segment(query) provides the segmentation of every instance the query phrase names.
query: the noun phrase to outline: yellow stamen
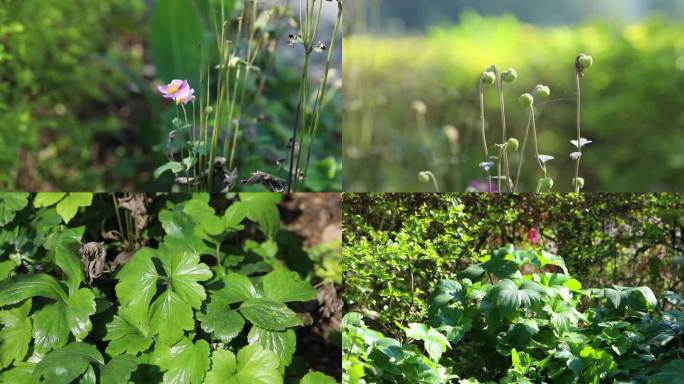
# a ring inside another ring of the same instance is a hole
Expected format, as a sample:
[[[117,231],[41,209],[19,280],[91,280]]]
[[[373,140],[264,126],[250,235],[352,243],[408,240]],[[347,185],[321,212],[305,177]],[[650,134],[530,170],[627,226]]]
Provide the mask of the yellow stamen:
[[[179,90],[182,83],[172,83],[168,85],[167,89],[167,93],[172,94],[178,91]]]

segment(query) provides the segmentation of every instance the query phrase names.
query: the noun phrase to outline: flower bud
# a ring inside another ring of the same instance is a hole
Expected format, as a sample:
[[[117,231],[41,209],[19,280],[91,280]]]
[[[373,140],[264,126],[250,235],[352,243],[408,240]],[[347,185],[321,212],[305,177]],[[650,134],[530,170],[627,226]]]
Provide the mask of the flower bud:
[[[507,143],[507,148],[514,152],[515,152],[518,150],[519,146],[519,142],[518,140],[514,138],[510,138]]]
[[[593,58],[590,56],[583,53],[578,56],[578,62],[583,69],[589,68],[592,66],[593,62]]]
[[[511,83],[516,80],[517,76],[517,73],[515,69],[511,68],[508,69],[502,73],[502,78],[504,82]]]
[[[526,108],[530,107],[534,104],[534,99],[532,95],[528,93],[524,93],[519,97],[519,101],[520,105]]]
[[[496,80],[496,76],[493,72],[489,71],[483,72],[481,80],[484,84],[494,84],[495,80]]]
[[[208,114],[211,114],[213,111],[214,110],[212,106],[208,106],[205,108],[205,112]]]
[[[584,178],[578,177],[580,178],[573,178],[573,186],[578,187],[580,190],[584,188],[585,182]]]
[[[540,186],[540,190],[543,191],[551,191],[554,185],[554,183],[553,179],[549,177],[546,177],[539,180]]]
[[[533,94],[536,96],[544,97],[548,97],[550,94],[550,87],[546,86],[540,84],[535,87]]]
[[[418,178],[421,183],[429,183],[430,179],[430,178],[427,172],[421,172],[418,174]]]

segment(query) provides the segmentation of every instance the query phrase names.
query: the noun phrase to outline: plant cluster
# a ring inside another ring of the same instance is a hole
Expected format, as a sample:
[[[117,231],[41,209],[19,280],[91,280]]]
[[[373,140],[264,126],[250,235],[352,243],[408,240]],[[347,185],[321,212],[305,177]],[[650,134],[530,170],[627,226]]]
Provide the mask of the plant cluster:
[[[0,229],[0,382],[9,383],[192,383],[278,383],[331,384],[337,380],[320,372],[309,372],[296,351],[300,338],[295,331],[313,322],[309,310],[319,291],[277,257],[280,217],[277,206],[281,195],[264,193],[236,195],[216,201],[207,194],[165,196],[46,193],[36,194],[13,193],[0,195],[2,203]],[[106,256],[115,250],[116,258]]]
[[[430,293],[428,317],[423,321],[406,324],[397,323],[404,333],[400,340],[388,338],[364,325],[361,314],[351,313],[344,318],[344,383],[390,382],[395,383],[478,383],[482,382],[517,383],[593,383],[616,382],[649,383],[683,383],[684,374],[683,343],[684,339],[684,298],[673,292],[665,292],[661,300],[657,300],[650,288],[614,285],[606,288],[587,289],[568,272],[563,259],[542,249],[518,249],[508,246],[481,257],[477,262],[460,271],[457,278],[438,281]]]
[[[221,0],[216,12],[207,14],[213,21],[215,41],[212,46],[199,48],[206,51],[208,58],[200,61],[197,68],[199,85],[197,95],[188,80],[174,79],[168,84],[158,88],[164,98],[171,99],[176,103],[176,115],[171,122],[172,128],[168,135],[166,146],[167,163],[155,170],[155,179],[169,171],[173,173],[175,184],[190,191],[229,191],[237,188],[239,178],[237,153],[239,147],[246,139],[243,131],[250,104],[258,101],[259,93],[264,91],[267,66],[273,64],[263,56],[273,55],[279,40],[285,40],[282,32],[273,25],[292,11],[286,7],[278,6],[262,8],[258,0],[238,2],[239,15],[231,22],[232,3]],[[329,79],[332,60],[342,18],[343,0],[337,0],[337,17],[329,42],[318,41],[323,5],[332,0],[307,0],[303,5],[297,22],[298,31],[288,35],[287,44],[303,46],[304,59],[291,138],[287,146],[278,151],[277,168],[284,175],[267,173],[261,170],[251,170],[248,178],[242,179],[241,184],[260,185],[273,192],[294,191],[303,189],[312,158],[312,153],[321,122],[321,112],[331,100]],[[311,98],[311,55],[327,54],[319,85]],[[177,10],[178,4],[162,3],[156,7],[173,7]]]
[[[684,287],[684,241],[678,234],[684,230],[684,202],[681,194],[514,194],[345,194],[343,201],[345,225],[343,229],[343,266],[346,286],[344,296],[350,310],[363,311],[371,325],[389,336],[396,337],[393,321],[412,322],[428,316],[428,295],[437,279],[456,279],[456,272],[488,253],[490,249],[512,244],[542,247],[563,256],[569,269],[588,286],[603,286],[616,282],[625,285],[648,285],[658,296],[667,291],[681,291]]]

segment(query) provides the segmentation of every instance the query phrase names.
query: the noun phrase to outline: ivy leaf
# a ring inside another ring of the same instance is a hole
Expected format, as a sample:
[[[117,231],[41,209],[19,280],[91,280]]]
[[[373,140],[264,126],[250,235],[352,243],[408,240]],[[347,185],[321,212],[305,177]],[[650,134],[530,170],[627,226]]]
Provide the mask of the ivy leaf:
[[[200,320],[202,329],[206,332],[212,334],[223,342],[227,343],[234,339],[242,330],[245,324],[243,317],[235,310],[232,310],[227,302],[217,295],[212,295],[210,301],[206,306],[205,310],[197,314],[198,321]]]
[[[417,340],[423,340],[425,348],[432,360],[436,362],[439,361],[442,355],[450,345],[450,344],[446,337],[435,329],[428,326],[428,325],[420,323],[410,323],[408,329],[404,329],[407,337]]]
[[[320,372],[312,372],[307,374],[301,379],[300,384],[337,384],[337,381],[333,378]]]
[[[106,351],[110,356],[116,356],[125,353],[136,354],[139,352],[147,350],[153,341],[146,329],[146,324],[136,324],[136,322],[130,319],[125,308],[122,308],[117,316],[110,322],[106,324],[107,333],[104,338],[105,341],[109,341]]]
[[[36,378],[44,378],[46,382],[53,384],[67,384],[79,377],[86,371],[91,363],[96,363],[104,365],[104,360],[102,356],[95,346],[90,344],[77,342],[68,345],[63,348],[48,353],[36,366],[33,373]]]
[[[185,330],[193,330],[195,326],[192,307],[181,299],[172,290],[165,290],[154,302],[150,310],[150,326],[153,334],[159,334],[159,339],[162,343],[171,344],[176,342],[181,339]]]
[[[228,304],[232,304],[246,301],[252,299],[258,298],[261,296],[257,293],[256,289],[248,277],[244,275],[230,272],[223,279],[224,287],[214,293],[215,295],[219,296]]]
[[[76,292],[65,301],[59,301],[45,306],[33,315],[33,334],[37,350],[45,352],[63,346],[68,341],[69,333],[73,334],[77,341],[84,339],[93,327],[89,317],[95,313],[96,307],[92,291],[84,288]]]
[[[33,375],[35,364],[33,363],[19,362],[15,362],[14,367],[1,373],[0,374],[0,382],[4,383],[19,384],[35,384],[35,379]]]
[[[194,308],[199,308],[206,297],[205,288],[197,282],[209,280],[212,276],[212,272],[206,264],[200,263],[199,255],[191,253],[175,251],[167,247],[160,247],[159,256],[169,279],[168,286],[182,300],[189,304]]]
[[[154,252],[151,248],[142,248],[135,253],[132,257],[118,273],[116,279],[119,281],[115,288],[117,296],[122,306],[128,306],[135,309],[130,312],[133,320],[141,323],[147,315],[148,306],[156,293],[156,284],[159,277],[157,270],[152,259]]]
[[[69,223],[76,214],[80,207],[86,207],[92,205],[92,201],[93,193],[68,193],[70,194],[57,204],[56,209],[57,213],[61,216],[65,223]]]
[[[21,306],[5,311],[0,311],[0,324],[3,328],[0,328],[0,369],[8,367],[15,361],[19,362],[23,360],[28,351],[28,347],[31,340],[32,325],[28,315],[32,304],[32,300],[27,300]]]
[[[542,287],[531,281],[525,281],[518,287],[511,279],[505,279],[498,282],[487,295],[491,300],[500,307],[507,310],[514,310],[523,307],[529,307],[533,304],[540,301],[544,292]]]
[[[17,212],[23,209],[28,203],[28,193],[18,192],[14,192],[10,193],[0,193],[0,227],[7,225],[13,220]]]
[[[248,335],[248,340],[249,344],[257,344],[264,348],[274,352],[278,355],[284,366],[290,366],[296,347],[296,337],[295,332],[291,329],[284,331],[272,331],[261,328],[257,326],[252,326]]]
[[[134,355],[123,354],[115,357],[108,362],[106,366],[102,367],[100,371],[100,384],[128,384],[131,373],[136,370],[138,363],[137,359]]]
[[[237,357],[230,351],[222,350],[215,351],[212,356],[212,369],[208,372],[205,384],[283,384],[283,377],[279,370],[280,361],[277,355],[271,351],[264,349],[258,345],[250,345],[243,348],[238,352]]]
[[[282,200],[282,195],[275,193],[240,193],[239,196],[242,204],[244,204],[247,211],[247,218],[259,224],[261,230],[269,237],[274,237],[280,229],[280,215],[276,205]]]
[[[280,302],[268,299],[251,299],[243,303],[239,308],[240,313],[248,320],[259,327],[275,331],[279,331],[304,324],[295,312],[294,312],[284,304]]]
[[[63,271],[67,278],[66,281],[70,294],[77,290],[84,278],[82,263],[74,251],[64,244],[58,244],[54,251],[54,256],[55,264]]]
[[[201,384],[206,372],[209,367],[209,346],[206,341],[200,340],[194,343],[188,338],[184,338],[179,342],[172,346],[160,346],[155,352],[155,361],[164,372],[163,383],[184,384],[188,383],[195,384]]]
[[[57,203],[63,199],[67,194],[62,192],[40,192],[35,195],[33,202],[34,207],[38,208],[51,206]]]
[[[436,285],[429,299],[429,303],[431,307],[439,307],[444,306],[455,300],[461,301],[465,298],[461,284],[452,280],[441,280]]]
[[[264,276],[261,282],[261,290],[264,297],[277,301],[283,302],[306,301],[314,299],[318,292],[307,282],[302,280],[297,272],[290,271],[280,268]]]
[[[193,199],[184,204],[183,212],[191,217],[203,231],[212,236],[217,236],[225,231],[225,221],[218,217],[212,207],[208,205],[209,198],[209,194],[200,193],[196,194],[193,194]]]
[[[223,218],[224,224],[226,229],[240,230],[244,227],[241,224],[242,222],[247,216],[248,211],[246,206],[243,204],[238,202],[231,205],[225,212]]]
[[[66,294],[56,279],[46,274],[22,274],[0,281],[0,306],[11,305],[19,302],[31,297],[39,296],[57,300],[66,300]]]

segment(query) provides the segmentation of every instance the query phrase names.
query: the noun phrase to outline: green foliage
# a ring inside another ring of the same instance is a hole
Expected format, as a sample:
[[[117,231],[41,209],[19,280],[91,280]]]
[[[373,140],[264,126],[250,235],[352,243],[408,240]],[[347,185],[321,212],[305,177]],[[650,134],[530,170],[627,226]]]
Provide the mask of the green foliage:
[[[344,296],[353,311],[368,310],[374,325],[394,337],[399,337],[398,330],[383,328],[396,320],[405,323],[416,322],[427,315],[430,303],[459,295],[458,287],[435,287],[436,281],[465,279],[478,280],[489,271],[501,280],[517,273],[516,261],[527,260],[533,267],[580,276],[583,286],[611,287],[605,294],[620,297],[611,284],[630,286],[649,285],[658,296],[668,297],[666,291],[680,292],[684,288],[683,247],[676,235],[684,226],[684,202],[681,194],[574,194],[518,195],[514,196],[478,194],[346,194],[342,197],[345,220],[344,230],[343,267],[347,286]],[[564,257],[559,258],[544,250],[528,250],[531,229],[535,231],[539,245]],[[505,247],[509,242],[523,248],[508,256],[506,248],[489,255],[487,247]],[[575,279],[567,281],[568,287],[576,287],[580,283]]]
[[[136,218],[126,218],[112,202],[117,196],[96,194],[1,194],[2,201],[21,201],[13,206],[15,217],[0,229],[0,382],[23,383],[92,383],[113,384],[161,382],[168,383],[246,383],[282,384],[285,376],[300,379],[307,383],[328,383],[337,381],[321,373],[305,377],[306,361],[293,364],[299,339],[294,331],[304,326],[303,302],[312,302],[318,291],[297,273],[289,270],[286,261],[275,257],[279,246],[274,240],[282,228],[277,204],[282,200],[280,194],[257,198],[248,194],[214,197],[204,194],[145,197],[149,202],[136,209]],[[87,268],[88,249],[95,244],[106,244],[104,249],[131,253],[119,268],[106,256],[104,269],[97,275]],[[137,249],[130,250],[127,243],[111,242],[122,215],[127,225],[136,226],[143,213],[148,223],[136,228],[145,239]],[[275,250],[272,255],[253,253],[265,241]],[[71,213],[66,218],[60,204],[70,207]],[[99,232],[111,234],[101,239]]]
[[[124,36],[123,31],[134,31],[142,15],[143,3],[139,0],[117,0],[102,2],[85,2],[24,0],[20,1],[3,1],[0,11],[0,119],[0,161],[3,165],[0,174],[0,184],[3,190],[24,189],[37,190],[53,184],[59,185],[65,190],[73,190],[75,186],[89,185],[91,190],[104,184],[93,180],[101,172],[90,162],[97,154],[91,144],[95,135],[120,126],[118,116],[105,114],[96,117],[82,118],[92,108],[102,109],[102,103],[123,99],[127,77],[103,64],[106,60],[129,60],[132,54],[115,49]],[[20,186],[23,183],[41,183]],[[33,180],[38,174],[41,180]],[[123,160],[120,154],[116,161]]]
[[[496,269],[487,270],[474,280],[466,277],[440,281],[433,296],[441,299],[431,301],[426,320],[422,323],[410,323],[406,333],[409,339],[424,341],[422,348],[412,343],[402,344],[366,327],[357,313],[347,314],[344,321],[344,383],[387,382],[445,383],[445,377],[501,383],[574,382],[591,383],[614,382],[655,383],[678,379],[682,365],[678,357],[683,351],[684,330],[680,322],[684,317],[683,308],[664,310],[665,304],[656,300],[650,287],[616,287],[605,289],[583,289],[563,270],[549,269],[549,264],[538,265],[530,256],[544,254],[542,250],[518,250],[508,247],[492,252],[490,260],[501,259],[513,262],[516,271],[500,278]],[[562,264],[562,258],[547,253],[545,257]],[[426,365],[423,350],[432,358],[434,365]],[[457,295],[445,295],[445,287]],[[465,324],[456,332],[452,331],[460,324]]]

